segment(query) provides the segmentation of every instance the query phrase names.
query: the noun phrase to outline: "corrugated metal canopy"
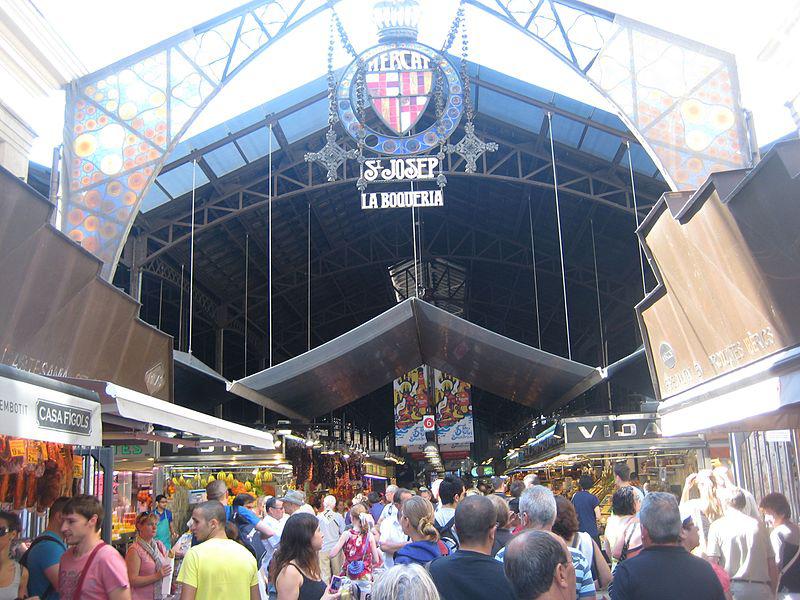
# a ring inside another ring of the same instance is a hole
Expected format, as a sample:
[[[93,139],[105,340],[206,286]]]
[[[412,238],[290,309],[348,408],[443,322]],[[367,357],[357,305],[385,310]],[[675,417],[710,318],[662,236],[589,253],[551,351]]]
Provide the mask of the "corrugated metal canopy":
[[[427,364],[463,379],[484,390],[528,406],[547,406],[576,396],[603,380],[600,369],[577,363],[526,345],[485,329],[418,299],[412,297],[360,326],[315,349],[275,366],[232,383],[229,391],[267,406],[282,405],[307,418],[326,414],[372,392],[421,364]]]

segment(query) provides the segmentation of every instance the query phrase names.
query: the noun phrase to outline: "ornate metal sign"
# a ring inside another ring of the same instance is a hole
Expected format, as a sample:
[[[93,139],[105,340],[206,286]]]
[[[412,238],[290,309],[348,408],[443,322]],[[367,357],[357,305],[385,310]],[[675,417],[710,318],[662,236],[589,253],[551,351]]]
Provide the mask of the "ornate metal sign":
[[[458,73],[446,58],[431,48],[415,42],[399,42],[377,46],[364,52],[347,68],[337,89],[337,106],[339,118],[346,132],[358,142],[362,136],[368,149],[384,155],[400,156],[422,153],[437,147],[442,137],[447,138],[454,132],[463,115],[463,89]],[[443,81],[444,111],[427,127],[421,131],[411,130],[419,122],[429,104],[433,89],[434,77]],[[357,74],[363,76],[371,107],[389,133],[370,127],[360,117],[358,107],[358,87],[354,83]]]
[[[334,11],[328,52],[329,126],[325,145],[320,151],[306,154],[306,160],[316,162],[325,167],[329,181],[337,180],[339,168],[349,159],[356,159],[360,165],[357,186],[361,193],[362,209],[442,206],[446,178],[443,172],[447,153],[456,153],[464,158],[466,172],[474,172],[477,160],[484,152],[497,150],[497,144],[484,142],[475,135],[466,60],[468,46],[463,7],[460,7],[441,52],[417,42],[418,4],[416,0],[379,0],[374,7],[378,22],[380,44],[359,54],[354,51]],[[333,72],[334,29],[338,30],[342,45],[354,58],[337,84]],[[462,39],[462,58],[459,71],[444,54],[452,45],[460,30]],[[407,182],[410,189],[366,192],[369,184]],[[354,150],[339,144],[334,126],[337,120],[356,145]],[[465,136],[455,145],[447,143],[466,114]],[[414,189],[417,181],[433,181],[439,189]],[[364,153],[371,153],[378,158],[367,158]]]

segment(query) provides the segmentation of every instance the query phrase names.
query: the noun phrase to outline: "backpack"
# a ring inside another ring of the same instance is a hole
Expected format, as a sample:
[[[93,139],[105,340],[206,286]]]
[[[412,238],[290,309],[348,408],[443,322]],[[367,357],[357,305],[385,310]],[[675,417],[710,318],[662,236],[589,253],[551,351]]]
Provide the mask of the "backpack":
[[[256,559],[258,568],[260,568],[264,557],[267,553],[267,548],[260,532],[256,530],[254,525],[248,521],[234,509],[231,515],[232,522],[238,526],[240,541],[253,555]]]
[[[435,522],[434,525],[440,536],[440,540],[447,549],[449,555],[450,554],[458,550],[459,546],[458,542],[452,530],[455,519],[454,515],[448,522],[443,525]]]
[[[44,534],[34,539],[29,547],[20,558],[18,562],[24,568],[28,569],[28,563],[32,549],[37,545],[43,542],[48,542],[59,543],[55,538],[46,534]],[[51,583],[48,583],[48,586],[40,597],[43,600],[47,600],[55,591]]]

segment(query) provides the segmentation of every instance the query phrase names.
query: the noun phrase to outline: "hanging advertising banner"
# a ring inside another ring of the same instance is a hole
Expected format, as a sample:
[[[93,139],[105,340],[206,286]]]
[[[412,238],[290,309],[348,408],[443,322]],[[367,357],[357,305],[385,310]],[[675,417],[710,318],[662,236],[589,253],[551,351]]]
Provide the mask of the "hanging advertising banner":
[[[393,387],[395,426],[395,442],[397,446],[412,446],[424,444],[426,439],[423,417],[427,414],[429,405],[428,376],[428,367],[423,365],[394,380]]]
[[[474,442],[474,434],[471,401],[471,385],[438,369],[434,369],[434,381],[437,433],[439,445],[449,445],[468,444]]]

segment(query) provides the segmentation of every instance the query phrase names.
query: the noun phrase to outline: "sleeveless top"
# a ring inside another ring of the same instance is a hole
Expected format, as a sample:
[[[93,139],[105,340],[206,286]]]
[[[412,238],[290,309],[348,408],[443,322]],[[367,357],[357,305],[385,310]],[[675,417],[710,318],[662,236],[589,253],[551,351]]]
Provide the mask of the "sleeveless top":
[[[372,553],[369,546],[369,537],[367,532],[359,533],[352,529],[349,530],[350,536],[345,543],[343,548],[344,552],[344,559],[342,567],[341,576],[346,576],[352,579],[360,579],[369,578],[372,572]],[[350,563],[355,561],[363,561],[364,569],[362,573],[358,575],[348,574],[348,567]]]
[[[155,562],[148,552],[137,543],[133,543],[131,547],[136,553],[140,559],[140,563],[139,576],[151,576],[156,573]],[[161,586],[161,579],[158,583],[154,583],[139,587],[130,587],[132,600],[152,600],[156,597],[155,592],[155,585]],[[161,542],[154,539],[153,541],[157,549],[163,556],[163,564],[169,564],[169,559],[165,556],[164,547]]]
[[[22,572],[22,566],[18,563],[14,563],[14,574],[11,582],[8,586],[0,587],[0,600],[16,600],[19,596],[19,589]]]
[[[299,567],[293,563],[288,564],[292,566],[300,573],[303,579],[299,592],[298,600],[320,600],[324,594],[327,588],[326,584],[322,581],[319,581],[308,578]]]

